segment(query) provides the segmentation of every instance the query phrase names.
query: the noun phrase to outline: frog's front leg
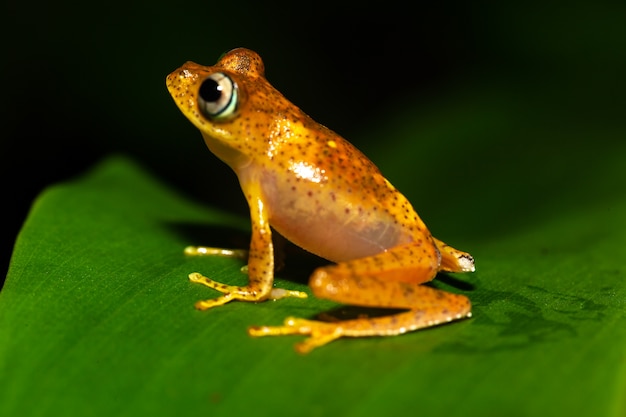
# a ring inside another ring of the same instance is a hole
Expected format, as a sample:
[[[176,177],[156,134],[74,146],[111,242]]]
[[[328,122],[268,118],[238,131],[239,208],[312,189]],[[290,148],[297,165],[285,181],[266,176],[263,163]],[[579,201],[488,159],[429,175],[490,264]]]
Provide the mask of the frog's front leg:
[[[378,255],[317,269],[311,277],[310,284],[316,296],[348,304],[370,307],[409,309],[408,311],[389,316],[366,318],[335,322],[326,322],[293,318],[288,318],[282,326],[271,327],[267,326],[250,328],[249,333],[254,336],[297,334],[309,335],[308,339],[296,346],[297,351],[303,353],[341,337],[390,336],[436,325],[471,316],[471,306],[468,297],[446,292],[420,284],[433,279],[440,267],[439,253],[434,245],[427,246],[414,243],[396,247]]]
[[[307,298],[306,293],[278,288],[273,288],[274,274],[274,254],[271,229],[268,219],[267,209],[263,202],[260,187],[257,183],[242,184],[250,209],[252,231],[250,247],[248,254],[248,261],[247,270],[249,281],[246,286],[237,286],[229,285],[215,281],[198,273],[189,274],[190,281],[202,284],[223,293],[219,298],[198,301],[195,305],[196,309],[204,310],[224,304],[234,300],[238,300],[255,302],[286,297],[292,297]],[[233,252],[214,248],[190,247],[185,250],[186,254],[198,255],[207,250],[209,255],[241,257],[245,255],[245,251]]]

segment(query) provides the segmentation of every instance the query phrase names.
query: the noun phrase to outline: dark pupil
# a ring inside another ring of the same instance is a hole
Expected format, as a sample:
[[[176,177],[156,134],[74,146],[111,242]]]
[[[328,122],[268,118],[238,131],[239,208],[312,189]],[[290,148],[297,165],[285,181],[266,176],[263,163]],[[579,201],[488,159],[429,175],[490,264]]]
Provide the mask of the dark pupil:
[[[221,89],[219,85],[215,80],[211,79],[206,79],[202,84],[199,91],[199,94],[202,99],[207,102],[216,102],[220,98],[222,93]]]

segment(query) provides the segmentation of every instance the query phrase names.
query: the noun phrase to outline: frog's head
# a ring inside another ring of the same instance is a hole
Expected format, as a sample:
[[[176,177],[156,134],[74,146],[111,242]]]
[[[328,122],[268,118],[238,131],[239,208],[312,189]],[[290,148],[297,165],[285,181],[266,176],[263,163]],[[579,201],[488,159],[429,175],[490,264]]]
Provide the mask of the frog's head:
[[[268,134],[277,124],[284,120],[294,120],[293,109],[297,109],[269,84],[264,75],[264,65],[259,55],[252,51],[244,48],[238,48],[224,54],[215,66],[203,66],[190,61],[167,76],[167,87],[172,97],[181,111],[201,132],[209,148],[219,157],[232,166],[235,158],[243,153],[253,153],[247,150],[252,146],[261,146],[269,141]]]
[[[263,60],[254,52],[243,48],[238,48],[223,55],[215,66],[204,66],[188,61],[181,67],[167,76],[166,82],[169,92],[184,115],[189,118],[196,127],[204,132],[208,125],[225,123],[236,118],[245,108],[246,95],[243,86],[262,79],[265,84]]]

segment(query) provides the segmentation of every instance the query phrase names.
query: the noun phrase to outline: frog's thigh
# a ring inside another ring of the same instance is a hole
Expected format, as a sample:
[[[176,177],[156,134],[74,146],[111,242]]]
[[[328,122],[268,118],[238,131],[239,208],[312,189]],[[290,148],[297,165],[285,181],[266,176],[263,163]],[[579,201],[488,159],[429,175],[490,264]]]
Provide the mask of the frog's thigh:
[[[471,304],[468,298],[462,295],[450,293],[420,284],[433,278],[437,272],[438,261],[436,250],[430,255],[408,244],[372,257],[321,268],[315,271],[311,279],[310,284],[315,296],[353,305],[389,308],[406,308],[412,311],[391,316],[342,323],[344,336],[397,334],[470,316]],[[416,252],[423,255],[415,257]]]
[[[420,284],[433,278],[438,270],[439,260],[437,250],[432,244],[425,248],[416,244],[398,247],[376,256],[355,260],[317,269],[312,276],[309,284],[316,296],[353,305],[408,309],[408,311],[388,316],[355,319],[346,321],[326,322],[293,318],[288,318],[283,326],[266,326],[249,328],[249,333],[253,336],[262,336],[296,334],[311,336],[296,346],[297,351],[303,353],[341,337],[390,336],[455,320],[470,316],[471,305],[467,297],[438,290]]]
[[[432,280],[436,275],[439,264],[439,255],[435,246],[414,243],[396,247],[376,255],[318,268],[311,276],[310,285],[315,295],[320,298],[326,298],[343,303],[355,305],[384,307],[410,308],[418,301],[413,295],[420,284]]]

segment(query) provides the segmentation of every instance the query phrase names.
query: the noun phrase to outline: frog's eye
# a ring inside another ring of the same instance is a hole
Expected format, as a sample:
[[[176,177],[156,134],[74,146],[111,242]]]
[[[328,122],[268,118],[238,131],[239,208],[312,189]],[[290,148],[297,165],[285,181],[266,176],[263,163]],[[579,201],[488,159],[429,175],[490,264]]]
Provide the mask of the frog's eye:
[[[199,90],[198,104],[201,112],[207,117],[211,119],[224,119],[233,115],[237,108],[238,100],[238,93],[237,86],[233,80],[225,74],[217,72],[207,77],[202,83]]]

